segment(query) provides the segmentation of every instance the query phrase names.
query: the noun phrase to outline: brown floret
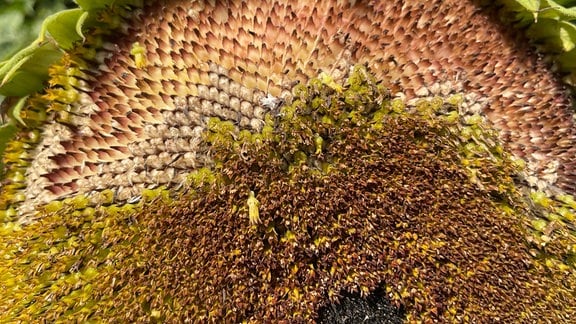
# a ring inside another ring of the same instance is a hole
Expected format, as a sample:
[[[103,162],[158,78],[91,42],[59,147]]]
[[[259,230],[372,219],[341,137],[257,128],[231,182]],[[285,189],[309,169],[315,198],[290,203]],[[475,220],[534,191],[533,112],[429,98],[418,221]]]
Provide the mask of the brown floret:
[[[364,130],[344,125],[336,130],[324,153],[336,161],[338,168],[323,175],[313,171],[313,163],[294,164],[291,172],[283,159],[270,160],[271,155],[283,153],[290,161],[290,152],[299,131],[294,131],[285,142],[268,143],[243,153],[218,151],[217,158],[227,161],[221,171],[226,178],[225,184],[208,186],[195,194],[182,197],[177,205],[154,204],[136,217],[143,231],[120,277],[114,277],[119,299],[129,301],[106,315],[132,321],[145,320],[149,315],[145,309],[157,309],[165,321],[268,322],[307,322],[317,317],[319,308],[329,302],[335,302],[342,292],[351,291],[366,294],[379,287],[386,287],[387,295],[413,319],[483,322],[495,320],[502,322],[554,318],[565,311],[552,311],[554,303],[545,302],[547,293],[555,289],[549,278],[535,272],[524,241],[519,219],[502,211],[494,199],[468,181],[468,176],[456,167],[459,157],[436,129],[420,121],[402,118],[390,118],[380,132],[381,138],[371,139]],[[247,204],[251,190],[259,200],[260,224],[250,222]],[[139,307],[143,300],[147,308]],[[564,298],[571,293],[563,291]]]

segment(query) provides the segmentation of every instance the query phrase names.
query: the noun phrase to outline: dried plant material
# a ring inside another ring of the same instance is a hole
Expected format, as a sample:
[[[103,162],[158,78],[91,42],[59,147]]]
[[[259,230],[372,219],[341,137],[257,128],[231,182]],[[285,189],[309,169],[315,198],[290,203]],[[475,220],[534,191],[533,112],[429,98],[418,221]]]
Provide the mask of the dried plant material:
[[[513,32],[491,20],[495,9],[481,9],[472,1],[317,2],[231,1],[149,1],[139,10],[115,9],[101,16],[119,27],[113,33],[98,28],[83,35],[87,42],[66,53],[60,65],[52,66],[50,86],[43,95],[32,95],[20,115],[27,126],[7,145],[4,156],[7,171],[0,198],[3,265],[0,279],[6,286],[0,309],[6,320],[57,320],[275,322],[286,319],[296,322],[317,319],[319,309],[349,291],[364,296],[383,288],[394,307],[405,309],[407,320],[470,321],[559,321],[574,316],[575,250],[571,193],[575,193],[573,112],[568,94],[542,60]],[[528,200],[513,180],[522,176],[527,186],[539,189]],[[514,161],[508,151],[526,163]]]
[[[208,164],[210,158],[199,149],[201,132],[206,129],[206,118],[219,117],[234,122],[239,128],[260,130],[264,114],[290,98],[290,88],[321,74],[323,82],[342,81],[353,64],[366,64],[391,92],[409,100],[422,96],[429,97],[465,93],[467,100],[462,109],[483,113],[500,132],[500,138],[513,153],[528,162],[528,183],[540,190],[556,192],[558,187],[574,194],[574,132],[571,103],[565,90],[535,53],[516,35],[491,20],[484,11],[467,1],[357,3],[329,1],[311,5],[306,2],[279,3],[269,2],[193,3],[172,1],[167,3],[150,3],[134,13],[127,13],[121,28],[112,37],[87,39],[87,45],[71,52],[61,68],[52,70],[52,87],[44,98],[50,100],[48,122],[42,122],[42,138],[25,167],[17,161],[5,161],[9,171],[27,173],[26,181],[17,185],[25,198],[15,202],[16,191],[5,194],[3,208],[16,208],[25,221],[35,208],[51,201],[79,194],[95,195],[105,189],[115,189],[118,202],[130,200],[146,188],[180,186],[188,171]],[[91,43],[103,43],[96,54]],[[32,110],[24,119],[38,119]],[[277,98],[272,106],[269,98]]]

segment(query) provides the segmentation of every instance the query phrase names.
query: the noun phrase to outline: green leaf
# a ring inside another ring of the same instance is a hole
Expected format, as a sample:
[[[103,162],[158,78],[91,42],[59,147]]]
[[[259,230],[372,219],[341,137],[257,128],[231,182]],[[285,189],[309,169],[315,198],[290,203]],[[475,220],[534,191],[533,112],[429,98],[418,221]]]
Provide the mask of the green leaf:
[[[527,10],[531,12],[537,12],[540,8],[540,0],[515,0],[517,1],[514,1]]]
[[[532,24],[527,31],[527,34],[530,38],[538,40],[546,40],[548,44],[547,44],[550,50],[558,52],[561,51],[561,45],[558,39],[559,32],[560,28],[558,20],[548,19],[539,19],[536,23]]]
[[[514,13],[505,17],[505,20],[509,23],[519,26],[528,26],[533,23],[536,19],[538,10],[540,5],[540,1],[528,0],[500,0],[511,13]]]
[[[0,85],[0,94],[6,96],[23,96],[42,89],[43,83],[48,77],[48,68],[62,56],[61,50],[52,42],[47,42],[41,43],[36,42],[19,52],[8,61],[2,63],[0,67],[0,78],[2,78]]]
[[[143,0],[74,0],[83,10],[90,11],[96,9],[100,9],[114,5],[119,6],[132,5],[130,6],[142,7]]]
[[[567,8],[563,6],[557,2],[552,0],[542,0],[542,5],[538,17],[541,18],[546,18],[564,20],[572,20],[576,19],[576,7]]]
[[[576,0],[557,0],[556,2],[561,5],[565,7],[576,6]]]
[[[2,68],[0,70],[0,75],[3,75],[2,81],[0,85],[4,85],[5,84],[12,79],[13,79],[17,71],[31,58],[33,53],[32,52],[29,54],[18,58],[18,60],[14,61],[14,64],[10,65],[9,62],[5,64],[2,64]],[[6,67],[6,71],[4,74],[2,70]]]
[[[82,34],[77,32],[79,28],[78,23],[83,14],[83,10],[79,8],[75,9],[70,9],[59,12],[50,16],[44,21],[40,34],[40,38],[42,40],[47,31],[62,49],[71,49],[74,43],[82,39]]]
[[[67,1],[50,1],[28,0],[0,0],[0,60],[5,60],[38,37],[42,23],[46,17],[55,12],[65,9],[67,5],[72,5]]]
[[[84,12],[79,18],[76,24],[75,29],[77,34],[80,35],[83,41],[85,40],[85,37],[83,33],[82,29],[89,16],[89,12]]]
[[[543,40],[550,52],[566,52],[572,50],[576,45],[576,26],[570,22],[551,19],[539,19],[537,23],[533,24],[527,31],[527,35],[531,38],[538,40]]]
[[[570,1],[564,0],[565,1],[543,0],[514,0],[515,3],[532,14],[535,22],[537,22],[541,19],[568,20],[572,20],[576,19],[576,7],[574,7],[574,1]],[[569,5],[573,7],[567,7],[564,5]]]
[[[559,24],[559,38],[563,48],[565,52],[572,50],[576,47],[576,26],[569,22],[561,21]]]

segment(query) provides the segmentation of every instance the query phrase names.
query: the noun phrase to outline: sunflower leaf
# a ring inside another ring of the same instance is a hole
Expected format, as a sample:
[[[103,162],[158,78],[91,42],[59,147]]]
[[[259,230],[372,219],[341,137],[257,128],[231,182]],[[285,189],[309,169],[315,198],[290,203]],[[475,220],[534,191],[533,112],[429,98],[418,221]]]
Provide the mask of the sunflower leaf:
[[[96,9],[101,9],[109,6],[116,5],[122,6],[123,5],[130,5],[140,7],[142,6],[142,0],[119,0],[121,1],[113,0],[75,0],[76,3],[84,10],[88,11]]]
[[[540,6],[540,0],[516,0],[516,2],[527,10],[531,12],[536,12],[539,10]]]
[[[572,20],[576,19],[576,7],[567,8],[560,4],[556,1],[550,0],[542,0],[542,9],[540,9],[539,18],[545,18],[565,20]]]
[[[567,52],[575,48],[576,46],[576,26],[569,22],[561,21],[559,24],[559,38],[562,45],[564,51]]]
[[[83,10],[79,8],[75,9],[70,9],[59,12],[48,17],[43,23],[40,35],[41,40],[46,34],[47,31],[52,38],[56,41],[61,48],[66,49],[71,49],[74,43],[82,39],[81,33],[78,33],[78,23],[83,14]]]
[[[42,89],[43,83],[48,77],[48,67],[62,57],[62,52],[54,43],[49,41],[41,44],[36,42],[20,52],[0,67],[0,78],[2,78],[0,85],[0,95],[7,96],[15,96],[20,97]]]
[[[84,12],[79,18],[75,26],[76,33],[81,36],[82,40],[85,41],[85,37],[82,30],[84,24],[89,16],[89,12]]]

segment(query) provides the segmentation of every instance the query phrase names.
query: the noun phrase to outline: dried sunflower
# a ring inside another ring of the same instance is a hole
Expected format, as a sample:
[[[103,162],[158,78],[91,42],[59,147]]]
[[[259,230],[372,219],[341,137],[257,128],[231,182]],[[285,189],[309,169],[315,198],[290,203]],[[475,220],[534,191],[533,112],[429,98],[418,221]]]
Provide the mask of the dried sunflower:
[[[49,88],[19,101],[11,113],[21,124],[4,152],[5,175],[0,202],[4,220],[2,250],[7,257],[2,280],[8,288],[4,312],[8,319],[59,318],[156,321],[197,320],[246,321],[317,318],[319,308],[346,290],[367,293],[381,287],[396,306],[405,308],[408,319],[436,318],[458,320],[562,318],[574,315],[569,300],[566,310],[549,300],[569,299],[570,290],[557,284],[559,279],[574,287],[573,207],[575,150],[572,102],[567,89],[521,36],[494,20],[499,6],[484,7],[472,1],[386,2],[326,1],[312,4],[304,2],[232,1],[104,2],[61,13],[56,22],[66,22],[77,33],[56,38],[58,24],[45,24],[53,39],[42,38],[5,66],[3,85],[7,95],[24,95],[17,73],[35,71],[34,60],[65,50],[56,64],[53,57],[39,62],[50,67]],[[505,150],[527,163],[522,175],[528,189],[535,189],[529,207],[511,179],[516,169]],[[260,222],[242,221],[243,214],[259,215]],[[522,303],[506,291],[524,296]]]

